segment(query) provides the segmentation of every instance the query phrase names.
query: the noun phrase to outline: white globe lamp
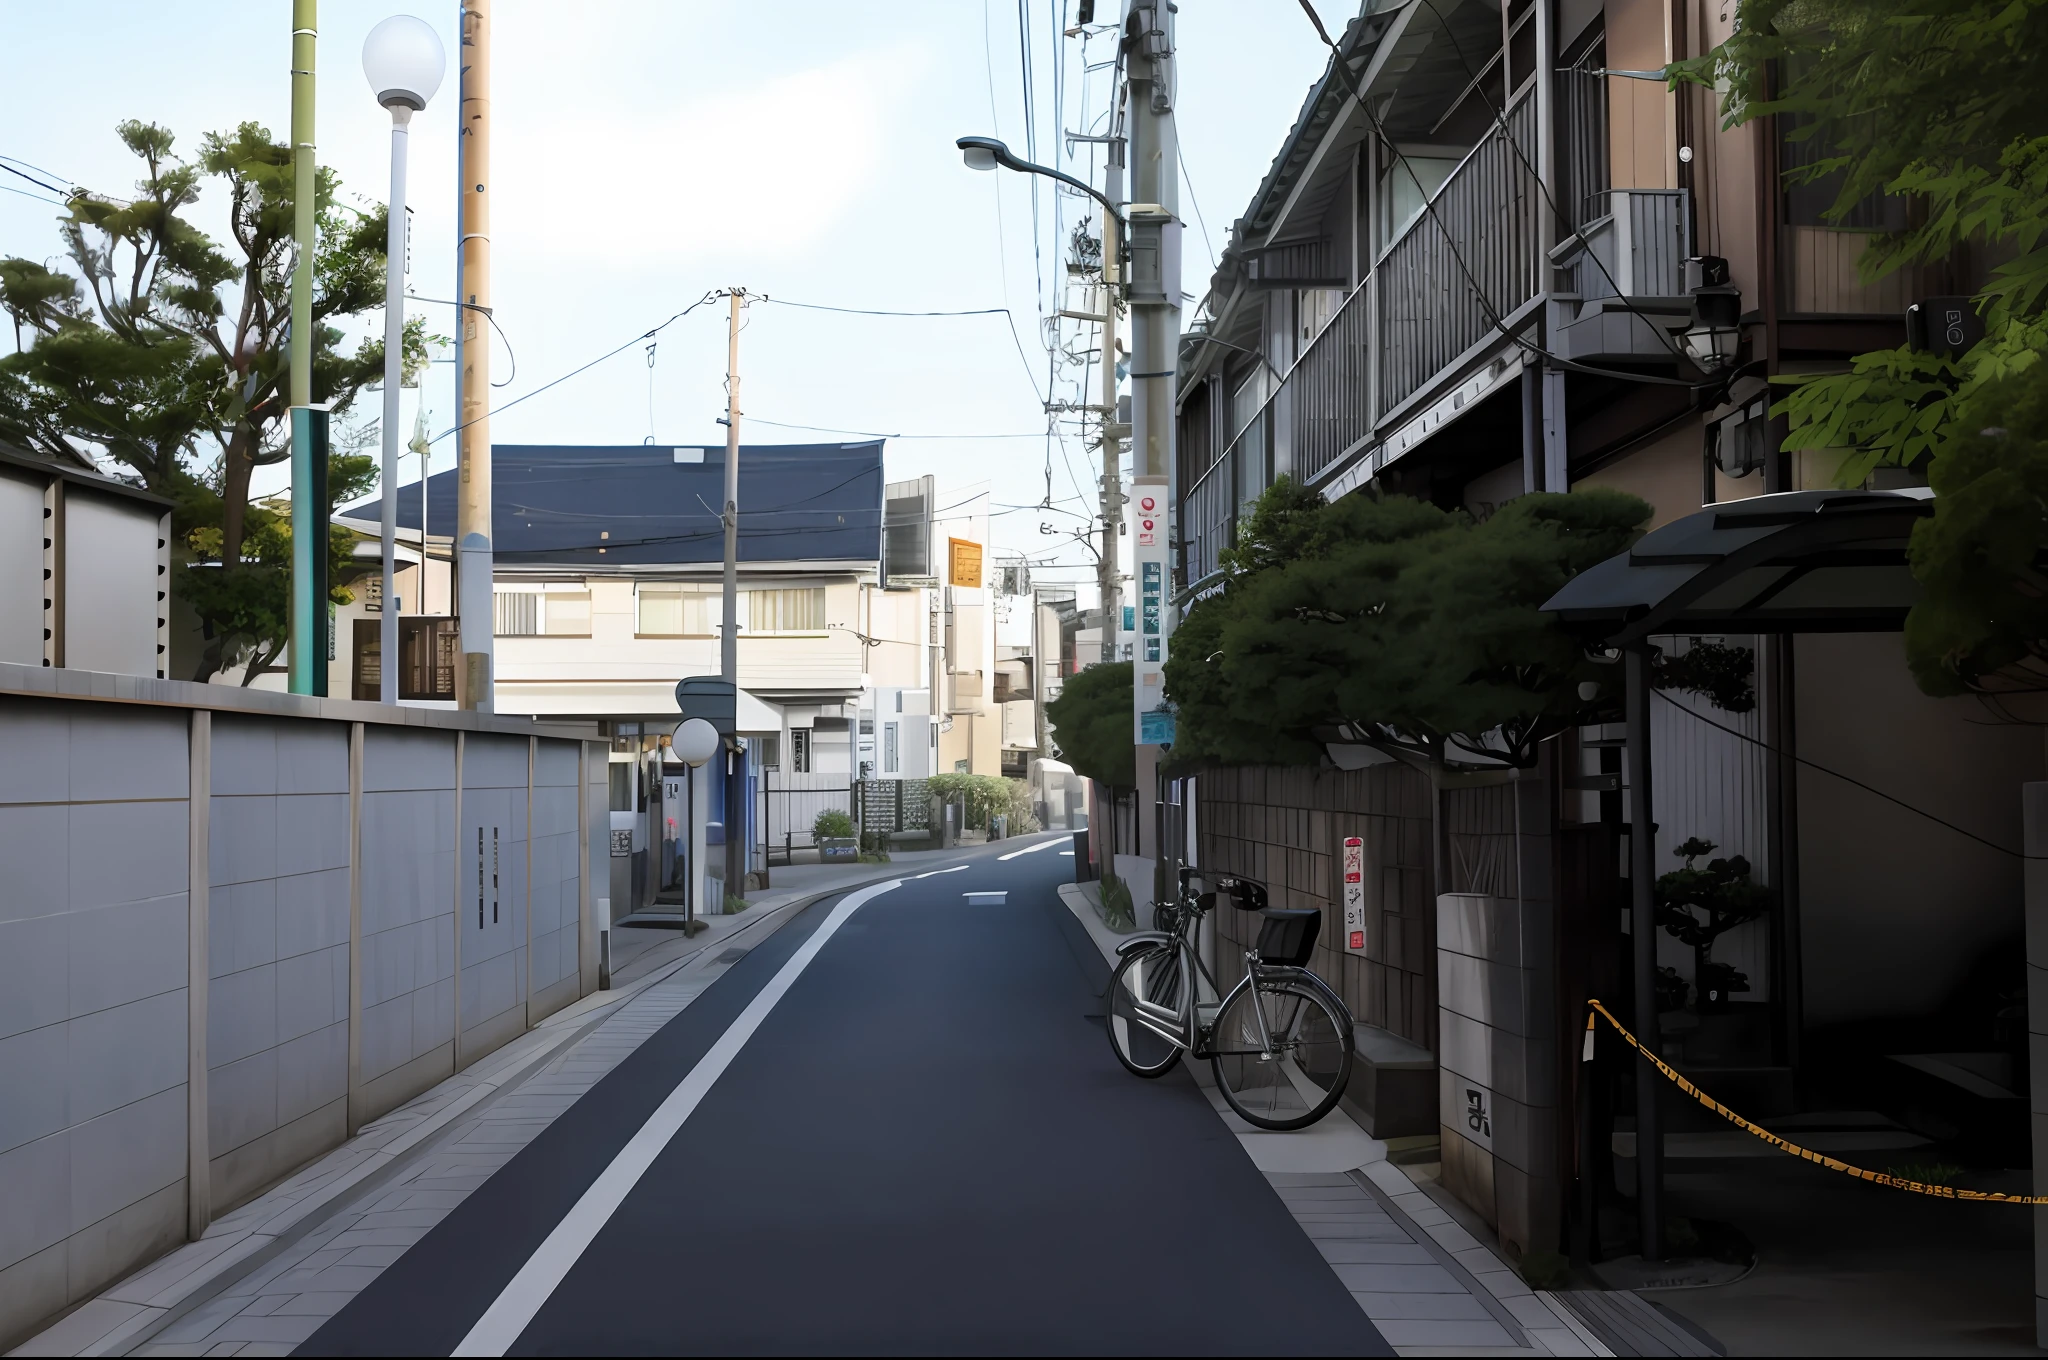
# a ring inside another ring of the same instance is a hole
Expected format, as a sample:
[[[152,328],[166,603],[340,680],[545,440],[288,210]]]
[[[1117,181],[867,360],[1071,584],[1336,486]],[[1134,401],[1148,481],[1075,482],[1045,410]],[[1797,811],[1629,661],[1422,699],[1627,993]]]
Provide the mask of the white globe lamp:
[[[424,109],[440,85],[446,69],[445,51],[437,32],[423,20],[410,15],[394,15],[376,24],[365,40],[362,57],[364,72],[379,103],[387,108],[402,107],[416,112]]]
[[[670,748],[676,759],[692,767],[702,766],[716,754],[721,744],[721,738],[715,726],[703,718],[691,718],[678,725],[672,735]]]

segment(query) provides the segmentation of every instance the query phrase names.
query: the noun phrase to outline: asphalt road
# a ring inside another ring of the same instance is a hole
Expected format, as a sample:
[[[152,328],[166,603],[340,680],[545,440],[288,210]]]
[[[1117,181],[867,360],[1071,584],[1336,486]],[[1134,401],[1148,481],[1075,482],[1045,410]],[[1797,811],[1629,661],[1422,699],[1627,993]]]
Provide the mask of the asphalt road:
[[[1169,1353],[1392,1354],[1185,1072],[1146,1083],[1117,1066],[1099,1020],[1106,968],[1054,891],[1073,866],[1055,847],[1003,862],[984,852],[963,868],[822,901],[767,939],[572,1107],[303,1345],[298,1354]],[[1007,891],[1003,905],[969,905],[968,891]]]

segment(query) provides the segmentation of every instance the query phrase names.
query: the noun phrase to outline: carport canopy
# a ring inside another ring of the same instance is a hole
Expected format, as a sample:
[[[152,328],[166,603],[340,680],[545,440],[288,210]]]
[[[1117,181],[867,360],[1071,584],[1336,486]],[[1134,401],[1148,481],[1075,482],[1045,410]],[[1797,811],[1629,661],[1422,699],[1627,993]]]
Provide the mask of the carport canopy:
[[[1544,606],[1575,631],[1611,646],[1626,647],[1658,634],[1711,633],[1887,632],[1899,630],[1920,592],[1907,563],[1907,544],[1915,524],[1932,514],[1932,492],[1918,488],[1892,491],[1798,491],[1716,504],[1650,531],[1629,550],[1597,564],[1570,580]]]

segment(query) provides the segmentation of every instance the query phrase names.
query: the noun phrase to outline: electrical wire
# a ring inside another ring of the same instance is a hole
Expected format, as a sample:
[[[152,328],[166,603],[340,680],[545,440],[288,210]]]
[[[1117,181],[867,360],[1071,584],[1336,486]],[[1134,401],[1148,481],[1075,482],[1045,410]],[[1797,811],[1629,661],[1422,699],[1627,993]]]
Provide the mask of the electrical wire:
[[[1423,209],[1440,231],[1446,250],[1471,289],[1472,294],[1493,329],[1517,347],[1561,370],[1648,384],[1707,390],[1722,386],[1723,379],[1696,381],[1601,368],[1562,358],[1509,329],[1501,315],[1486,298],[1484,290],[1436,208],[1435,196],[1424,196]],[[1308,0],[1298,0],[1301,8],[1332,53],[1331,70],[1341,75],[1363,115],[1380,141],[1385,143],[1419,186],[1421,180],[1376,116],[1342,52]]]
[[[1190,202],[1203,235],[1204,242],[1209,254],[1212,272],[1220,261],[1208,231],[1185,160],[1180,140],[1176,138],[1175,148],[1183,185],[1187,190]]]
[[[1787,756],[1797,763],[1840,780],[2002,854],[2021,859],[2039,859],[2048,857],[2031,856],[1982,836],[1854,777],[1793,752],[1787,752],[1762,739],[1725,725],[1675,700],[1660,690],[1652,689],[1653,693],[1672,707],[1715,729],[1757,746],[1774,755]]]
[[[643,341],[651,339],[667,327],[715,299],[720,294],[708,291],[704,296],[657,325],[534,390],[490,410],[483,415],[449,428],[429,441],[430,445],[473,425],[510,409],[571,379]]]
[[[517,366],[516,353],[508,337],[495,320],[492,308],[472,303],[455,300],[431,298],[407,292],[405,300],[427,302],[470,310],[482,315],[505,346],[511,369],[504,381],[490,383],[492,388],[502,388],[516,381]]]
[[[0,170],[14,175],[49,192],[68,197],[76,191],[48,183],[12,165],[0,163]]]
[[[47,197],[46,195],[8,185],[0,185],[0,191],[4,191],[61,207],[69,207],[68,203],[62,200]]]
[[[813,424],[785,422],[750,415],[744,418],[750,423],[767,425],[779,428],[806,430],[883,439],[918,440],[984,440],[1039,439],[1044,436],[1038,432],[954,433],[894,433],[821,426]]]
[[[1597,252],[1588,250],[1587,254],[1628,311],[1649,326],[1677,359],[1690,360],[1683,350],[1657,322],[1633,304]],[[1487,98],[1479,79],[1480,73],[1466,55],[1454,32],[1433,0],[1420,0],[1436,17],[1451,45],[1453,52],[1468,76],[1474,81],[1473,92],[1483,100]],[[1538,168],[1512,137],[1504,135],[1503,140],[1535,184],[1554,220],[1561,218],[1560,210]],[[1487,100],[1487,107],[1494,116],[1494,124],[1506,135],[1508,130],[1506,107]],[[1507,53],[1503,49],[1502,58],[1505,63]]]

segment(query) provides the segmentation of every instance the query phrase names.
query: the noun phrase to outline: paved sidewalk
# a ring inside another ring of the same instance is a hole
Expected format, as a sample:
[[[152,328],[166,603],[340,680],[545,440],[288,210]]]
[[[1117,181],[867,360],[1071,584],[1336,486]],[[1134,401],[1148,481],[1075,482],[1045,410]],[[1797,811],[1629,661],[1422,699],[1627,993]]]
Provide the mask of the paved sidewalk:
[[[651,938],[622,963],[615,955],[613,989],[588,995],[365,1129],[273,1189],[215,1221],[203,1237],[142,1268],[19,1347],[10,1355],[285,1355],[306,1338],[593,1085],[711,985],[733,962],[795,916],[795,909],[815,898],[962,856],[955,850],[903,856],[890,865],[835,866],[752,900],[749,911],[711,918],[706,932],[639,931]]]
[[[1221,1118],[1386,1341],[1402,1356],[1468,1355],[1605,1356],[1614,1354],[1576,1314],[1553,1296],[1532,1290],[1488,1246],[1459,1224],[1401,1169],[1386,1161],[1386,1145],[1364,1133],[1339,1107],[1308,1129],[1283,1134],[1259,1130],[1238,1119],[1214,1089],[1207,1064],[1187,1064]],[[1090,892],[1070,883],[1058,894],[1109,964],[1121,937],[1104,925]]]

